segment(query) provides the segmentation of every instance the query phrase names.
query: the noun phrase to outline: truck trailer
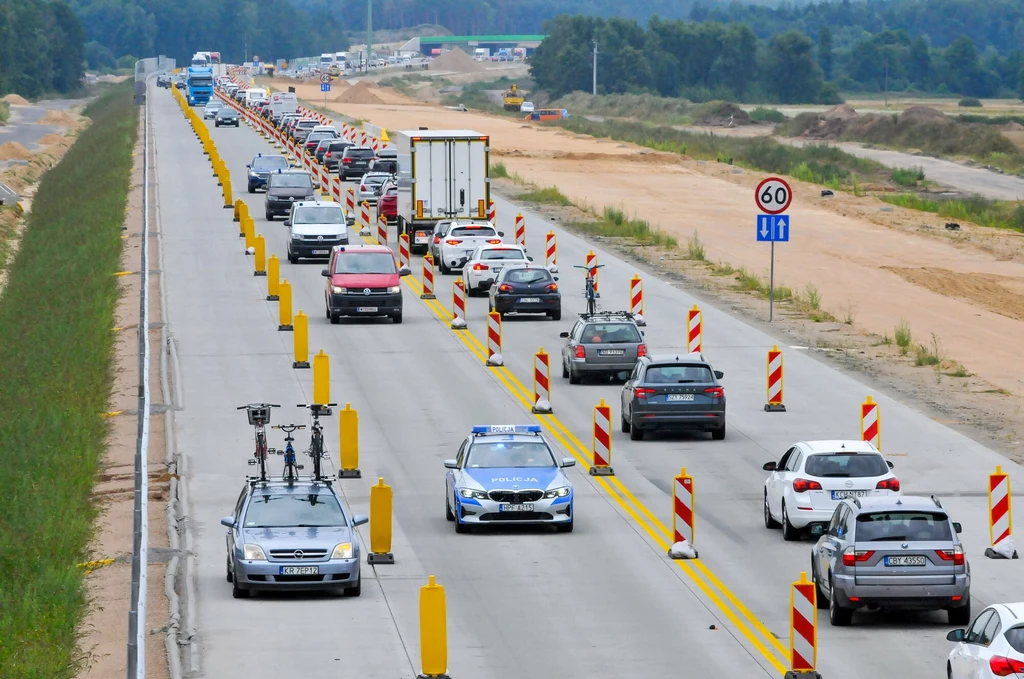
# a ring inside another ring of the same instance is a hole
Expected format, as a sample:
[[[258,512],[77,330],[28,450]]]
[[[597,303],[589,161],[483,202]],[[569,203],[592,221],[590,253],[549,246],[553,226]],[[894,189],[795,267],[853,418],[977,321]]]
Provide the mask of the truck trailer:
[[[437,221],[452,219],[486,220],[490,197],[489,160],[489,136],[469,130],[405,130],[395,132],[392,137],[398,154],[398,217],[399,233],[409,233],[411,251],[420,253],[427,251]]]

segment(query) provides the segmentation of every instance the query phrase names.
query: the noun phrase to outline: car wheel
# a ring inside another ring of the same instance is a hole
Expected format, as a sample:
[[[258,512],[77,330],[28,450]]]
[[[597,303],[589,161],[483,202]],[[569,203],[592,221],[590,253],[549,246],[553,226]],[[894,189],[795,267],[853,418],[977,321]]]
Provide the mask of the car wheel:
[[[559,310],[553,311],[548,313],[549,318],[554,321],[561,321],[561,309],[557,309]]]
[[[252,194],[256,192],[255,188],[252,184],[248,184],[247,187],[248,193]]]
[[[394,324],[400,324],[402,323],[402,319],[403,317],[402,312],[399,312],[391,317]]]
[[[562,379],[571,377],[569,371],[565,365],[564,361],[562,364]]]
[[[296,256],[289,250],[287,253],[287,258],[289,262],[293,264],[297,264],[299,260],[300,259]]]
[[[829,600],[829,618],[831,626],[848,626],[852,623],[853,609],[845,608],[838,604],[838,598],[835,594],[834,586],[830,586],[830,591],[833,595]]]
[[[457,514],[454,521],[455,525],[455,532],[459,534],[464,534],[469,532],[469,525],[465,524],[460,521]]]
[[[784,500],[782,506],[782,531],[783,539],[787,541],[797,541],[800,537],[800,531],[791,525],[788,517],[788,513]]]
[[[631,423],[627,420],[625,416],[621,416],[621,431],[624,433],[630,433],[631,429]]]
[[[229,559],[226,563],[226,580],[229,584],[233,582],[233,573],[231,567]]]
[[[451,504],[446,492],[446,500],[445,515],[447,521],[455,521],[455,516],[451,509]]]
[[[724,440],[726,436],[726,427],[724,423],[720,428],[711,431],[712,436],[712,440]]]
[[[567,523],[557,524],[557,532],[565,533],[569,533],[573,532],[574,524],[574,520],[570,519]]]
[[[763,508],[765,528],[770,529],[778,528],[780,525],[771,515],[767,495],[767,491],[764,492],[764,504]]]
[[[267,211],[265,213],[265,217],[267,221],[274,221],[275,219],[274,215],[271,212]]]
[[[570,384],[575,385],[580,384],[581,380],[580,376],[573,373],[570,368],[568,378]]]
[[[442,259],[439,263],[439,270],[442,275],[452,275],[452,269],[448,268]]]
[[[357,597],[361,595],[361,575],[357,578],[356,585],[345,588],[343,595],[347,597]]]
[[[249,598],[251,592],[247,589],[239,587],[237,580],[237,578],[232,577],[232,597],[236,599],[240,599]]]
[[[330,322],[333,326],[334,325],[338,324],[340,321],[340,315],[335,313],[331,312],[329,318],[330,318]]]
[[[956,608],[952,608],[948,610],[948,621],[951,626],[964,627],[970,624],[971,618],[971,606],[968,594],[966,605]]]
[[[630,423],[630,439],[633,441],[642,441],[644,438],[644,430],[637,426]]]

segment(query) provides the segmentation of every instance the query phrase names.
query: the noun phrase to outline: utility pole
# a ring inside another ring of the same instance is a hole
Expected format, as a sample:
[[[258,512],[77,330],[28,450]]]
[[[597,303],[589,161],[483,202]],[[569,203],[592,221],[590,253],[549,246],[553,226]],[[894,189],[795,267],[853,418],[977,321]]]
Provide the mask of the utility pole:
[[[889,68],[888,59],[886,59],[885,64],[885,71],[884,90],[885,104],[885,108],[888,109],[888,72]]]
[[[369,72],[370,64],[370,57],[372,50],[372,0],[367,0],[367,10],[366,47],[366,53],[365,68],[367,73]]]
[[[593,39],[593,76],[592,93],[595,97],[597,94],[597,69],[598,47],[597,39]]]
[[[243,64],[248,62],[248,35],[246,32],[244,39],[244,55]]]

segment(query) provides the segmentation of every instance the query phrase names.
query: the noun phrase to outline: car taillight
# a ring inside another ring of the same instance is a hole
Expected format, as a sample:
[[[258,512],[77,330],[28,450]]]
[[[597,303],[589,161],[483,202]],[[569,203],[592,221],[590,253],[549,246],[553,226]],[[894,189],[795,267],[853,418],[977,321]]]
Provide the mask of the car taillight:
[[[656,391],[655,389],[639,387],[640,388],[636,388],[634,392],[637,398],[646,399],[647,397],[655,395]]]
[[[502,241],[499,239],[491,239],[487,241],[489,245],[490,244],[500,244]]]
[[[489,267],[486,265],[481,263],[477,263],[472,266],[473,270],[480,271],[485,270],[489,270]]]
[[[876,489],[885,489],[890,490],[896,492],[900,491],[900,483],[897,478],[893,477],[893,478],[884,479],[880,481],[876,484]]]
[[[552,291],[557,291],[558,287],[556,283],[550,283],[552,284],[548,284],[545,288],[545,291],[554,292]]]
[[[433,244],[437,245],[438,244],[440,243],[440,236],[434,236],[433,240]]]
[[[724,397],[724,388],[720,386],[714,387],[705,388],[704,393],[708,395],[712,398],[720,398]]]
[[[328,151],[326,152],[325,152],[324,156],[327,158],[331,157],[331,153],[332,152]]]
[[[1011,676],[1017,673],[1024,673],[1024,662],[1018,660],[997,655],[993,655],[989,661],[990,670],[995,676],[1004,677]]]
[[[342,161],[345,164],[350,164],[352,163],[352,159],[350,158],[343,158]]]
[[[511,285],[505,284],[503,284],[499,286],[498,290],[501,292],[510,292],[514,289]]]
[[[842,554],[842,563],[846,566],[853,566],[857,563],[865,562],[873,556],[875,552],[872,550],[867,550],[857,551],[852,547],[847,547]]]
[[[457,245],[462,243],[462,240],[456,239],[448,239],[447,241],[446,239],[446,244],[451,245]]]
[[[586,354],[585,353],[585,348],[578,344],[575,348],[575,358],[585,358]]]
[[[934,550],[937,555],[944,561],[952,561],[955,566],[964,565],[965,559],[962,546],[957,545],[954,549],[946,550]]]
[[[647,348],[645,344],[639,344],[637,348],[637,358],[645,357],[647,354]]]
[[[799,493],[806,492],[810,490],[822,490],[821,484],[817,481],[800,478],[793,480],[793,488],[794,492]]]

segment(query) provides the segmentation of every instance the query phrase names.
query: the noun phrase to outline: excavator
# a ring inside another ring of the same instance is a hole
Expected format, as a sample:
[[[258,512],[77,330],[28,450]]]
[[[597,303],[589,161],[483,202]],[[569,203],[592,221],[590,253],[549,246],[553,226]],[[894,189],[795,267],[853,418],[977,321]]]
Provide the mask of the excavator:
[[[517,84],[513,83],[508,90],[504,92],[503,99],[504,109],[508,111],[520,111],[525,98],[518,92]]]

